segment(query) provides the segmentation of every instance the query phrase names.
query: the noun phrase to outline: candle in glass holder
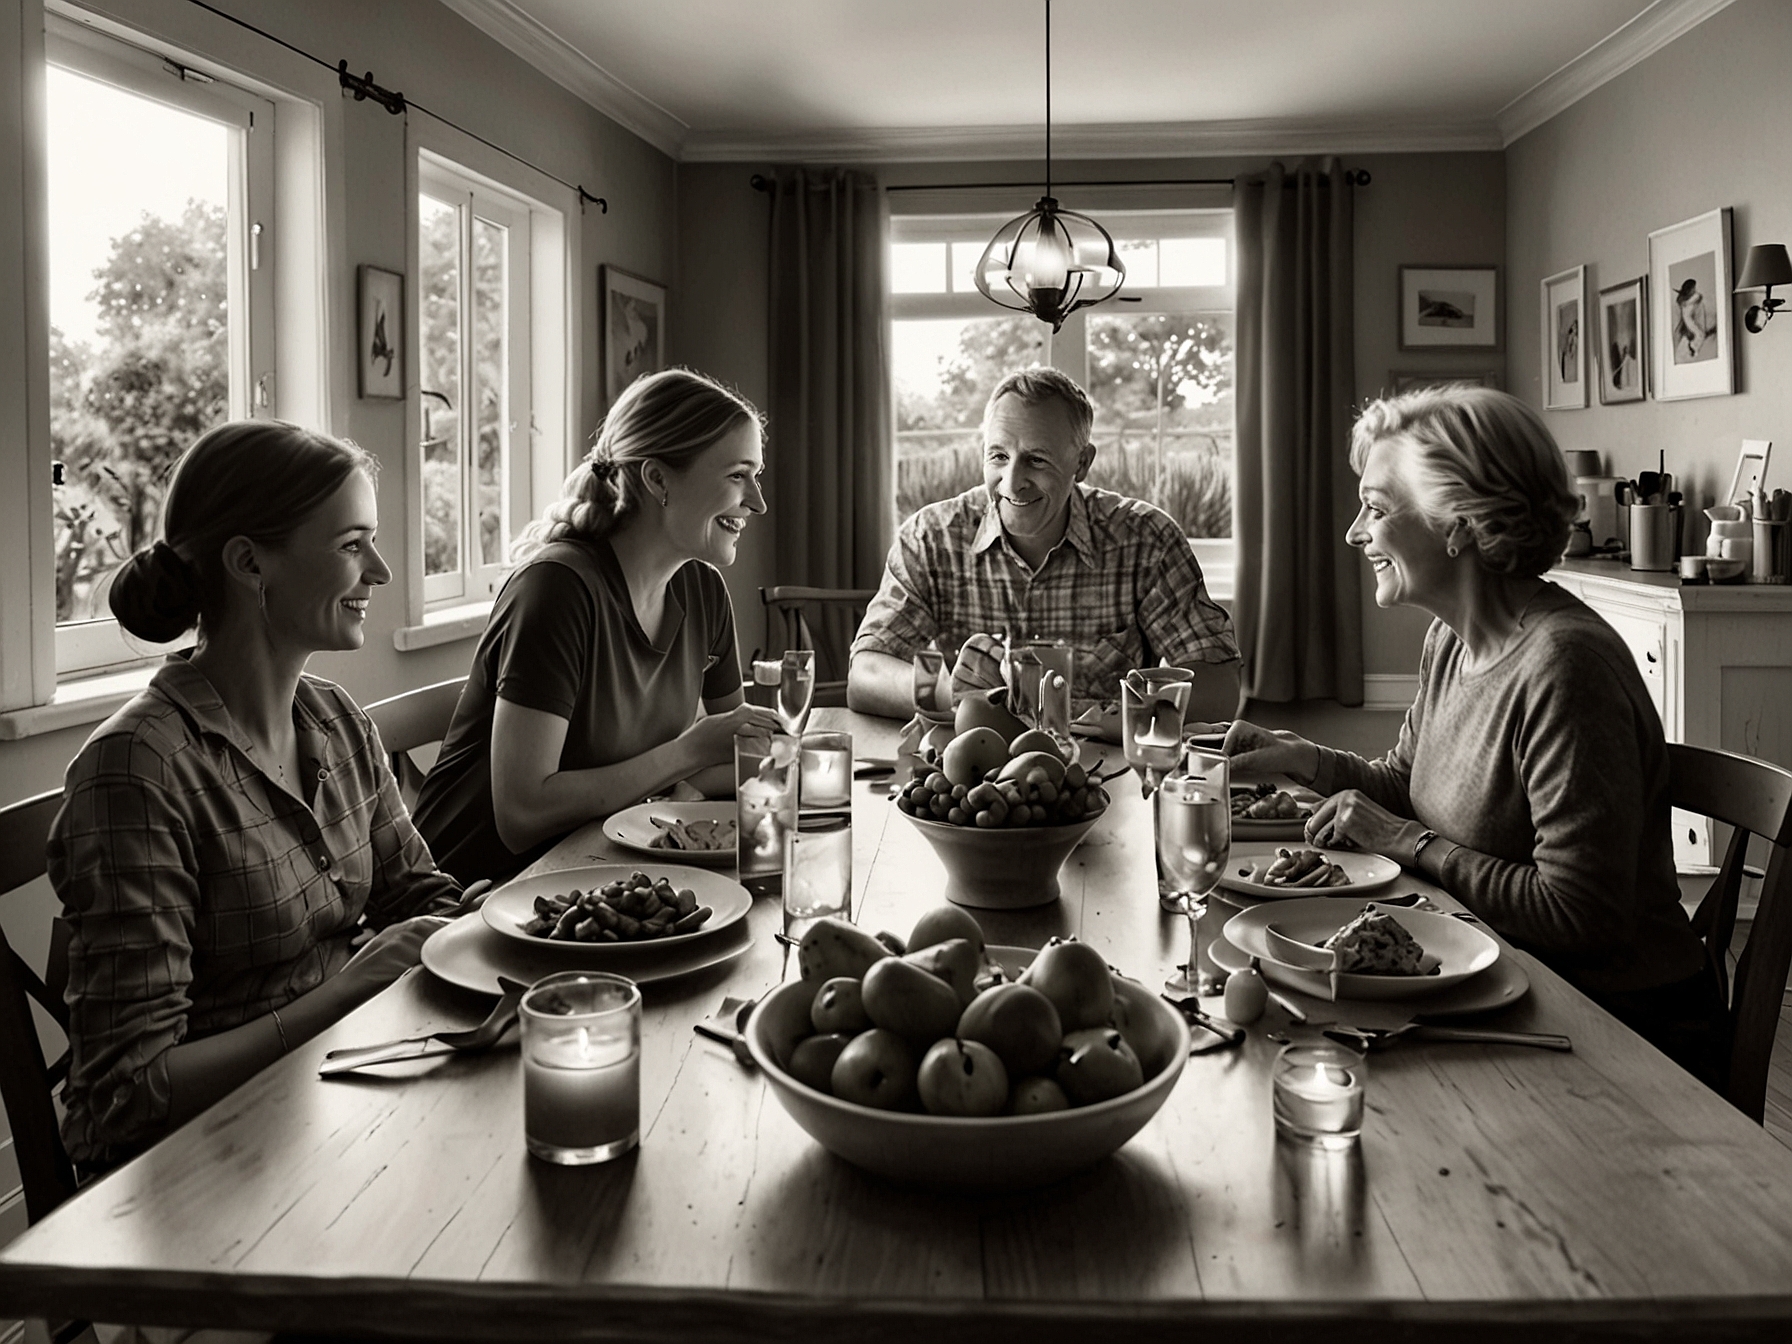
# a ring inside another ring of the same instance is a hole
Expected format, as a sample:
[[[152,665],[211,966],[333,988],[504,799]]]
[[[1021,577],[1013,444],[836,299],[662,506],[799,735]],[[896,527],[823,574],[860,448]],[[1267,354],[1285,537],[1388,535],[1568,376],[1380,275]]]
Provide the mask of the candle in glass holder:
[[[1272,1070],[1274,1119],[1279,1133],[1324,1147],[1344,1148],[1355,1142],[1362,1129],[1366,1057],[1344,1046],[1332,1044],[1291,1044],[1282,1049]]]
[[[850,734],[838,732],[812,732],[803,734],[799,796],[800,806],[804,808],[825,807],[829,809],[849,805],[852,773],[852,740]]]
[[[637,1146],[639,1133],[640,994],[634,982],[615,974],[565,971],[536,982],[521,1000],[525,1140],[531,1154],[559,1165],[578,1165],[610,1160]]]

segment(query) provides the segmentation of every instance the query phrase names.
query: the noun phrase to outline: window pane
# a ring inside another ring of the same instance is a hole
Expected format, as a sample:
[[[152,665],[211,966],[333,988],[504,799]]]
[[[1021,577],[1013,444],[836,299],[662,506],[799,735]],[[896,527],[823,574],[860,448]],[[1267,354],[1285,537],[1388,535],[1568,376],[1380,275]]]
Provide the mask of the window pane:
[[[1125,288],[1129,289],[1157,287],[1159,283],[1158,270],[1158,241],[1153,239],[1116,239],[1115,247],[1126,270]]]
[[[1088,482],[1157,504],[1177,519],[1191,538],[1222,538],[1231,536],[1234,405],[1232,319],[1230,314],[1092,314],[1088,316],[1089,392],[1096,408],[1095,433],[1098,451]]]
[[[906,517],[924,504],[952,496],[981,483],[981,419],[988,394],[1006,373],[1044,362],[1048,328],[1029,315],[986,319],[902,320],[893,322],[892,367],[897,397],[896,460],[899,517]]]
[[[1227,239],[1220,237],[1163,239],[1160,243],[1161,284],[1172,287],[1219,287],[1227,284]]]
[[[52,454],[64,464],[64,483],[53,490],[57,622],[109,618],[105,592],[119,563],[158,534],[166,471],[196,437],[230,415],[228,184],[236,143],[229,127],[54,66],[47,73]]]
[[[946,291],[946,245],[942,243],[891,244],[890,288],[892,293],[942,293]]]
[[[509,359],[507,340],[509,303],[507,266],[508,228],[476,216],[473,222],[474,280],[473,338],[475,354],[476,399],[475,414],[475,503],[480,563],[501,564],[509,547],[505,524],[504,491],[507,470]]]
[[[975,292],[975,269],[987,245],[986,240],[981,242],[956,242],[951,245],[951,287],[954,292]]]
[[[424,559],[426,576],[459,572],[460,556],[462,484],[460,438],[461,379],[460,322],[460,209],[425,195],[419,198],[420,235],[421,389],[424,431],[423,453],[425,534]]]

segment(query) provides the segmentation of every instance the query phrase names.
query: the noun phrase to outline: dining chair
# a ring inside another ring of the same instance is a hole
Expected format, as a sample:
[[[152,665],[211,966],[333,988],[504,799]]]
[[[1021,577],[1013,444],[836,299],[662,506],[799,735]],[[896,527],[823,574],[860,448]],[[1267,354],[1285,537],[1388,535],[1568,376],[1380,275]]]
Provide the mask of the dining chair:
[[[1670,799],[1674,806],[1734,827],[1723,862],[1692,918],[1729,1004],[1730,1043],[1725,1092],[1731,1103],[1758,1122],[1763,1121],[1768,1073],[1792,959],[1792,867],[1788,863],[1788,846],[1792,844],[1792,771],[1754,758],[1716,749],[1669,743]],[[1760,837],[1768,850],[1757,906],[1732,972],[1729,962],[1751,834]]]
[[[759,589],[766,616],[764,652],[754,657],[771,658],[786,650],[813,649],[816,655],[813,706],[844,706],[851,644],[875,589],[840,589],[779,585]]]
[[[413,807],[426,773],[409,754],[415,749],[444,739],[467,677],[461,676],[398,694],[363,706],[378,730],[406,806]]]

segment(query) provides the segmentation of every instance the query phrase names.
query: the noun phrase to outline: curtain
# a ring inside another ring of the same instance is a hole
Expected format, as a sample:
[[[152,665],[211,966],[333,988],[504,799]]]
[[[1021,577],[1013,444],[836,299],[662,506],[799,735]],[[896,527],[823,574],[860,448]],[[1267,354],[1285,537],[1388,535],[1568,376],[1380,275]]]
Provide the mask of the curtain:
[[[1250,698],[1275,702],[1329,698],[1349,707],[1363,704],[1360,557],[1343,539],[1356,508],[1355,479],[1347,463],[1354,393],[1352,198],[1341,164],[1329,159],[1288,173],[1281,164],[1237,180],[1235,206],[1238,258],[1236,329],[1236,629],[1244,660],[1243,691]]]
[[[774,583],[830,588],[876,587],[895,525],[885,305],[886,222],[884,196],[874,176],[856,170],[794,167],[777,170],[773,178],[769,304],[768,506],[775,532]]]

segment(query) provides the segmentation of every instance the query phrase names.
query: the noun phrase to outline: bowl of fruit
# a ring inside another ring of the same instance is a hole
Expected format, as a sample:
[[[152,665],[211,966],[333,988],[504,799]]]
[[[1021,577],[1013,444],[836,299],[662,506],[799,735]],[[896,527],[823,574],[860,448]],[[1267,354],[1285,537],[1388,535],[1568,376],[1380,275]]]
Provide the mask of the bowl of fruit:
[[[1181,1015],[1146,987],[1112,972],[1103,956],[1087,943],[1054,939],[1042,951],[985,946],[980,926],[966,911],[947,905],[924,914],[907,941],[883,941],[832,917],[810,926],[796,951],[802,978],[780,985],[758,1003],[746,1024],[746,1043],[786,1112],[824,1148],[861,1169],[900,1180],[975,1189],[1016,1189],[1045,1184],[1097,1163],[1129,1141],[1161,1107],[1179,1077],[1189,1049],[1189,1030]]]
[[[1107,793],[1076,763],[1067,761],[1052,736],[1035,730],[1023,731],[1007,741],[993,728],[981,725],[956,733],[932,761],[923,760],[908,780],[892,787],[892,800],[930,843],[947,871],[946,899],[959,905],[990,909],[1019,909],[1049,904],[1060,897],[1060,868],[1109,804]]]

